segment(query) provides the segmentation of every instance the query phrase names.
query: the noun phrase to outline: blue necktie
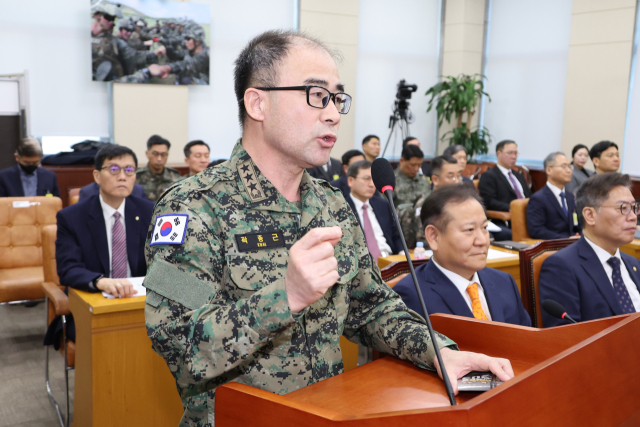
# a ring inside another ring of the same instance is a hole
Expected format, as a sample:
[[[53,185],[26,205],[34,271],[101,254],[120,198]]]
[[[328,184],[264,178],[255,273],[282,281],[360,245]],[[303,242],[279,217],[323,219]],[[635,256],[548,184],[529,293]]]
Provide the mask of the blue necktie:
[[[567,206],[565,200],[565,193],[561,191],[560,196],[561,200],[562,208],[564,212],[566,217],[568,217],[568,211]]]
[[[620,259],[612,256],[607,262],[611,265],[613,270],[612,277],[613,288],[616,295],[616,297],[624,314],[635,313],[635,308],[631,300],[627,289],[622,279],[621,272]]]

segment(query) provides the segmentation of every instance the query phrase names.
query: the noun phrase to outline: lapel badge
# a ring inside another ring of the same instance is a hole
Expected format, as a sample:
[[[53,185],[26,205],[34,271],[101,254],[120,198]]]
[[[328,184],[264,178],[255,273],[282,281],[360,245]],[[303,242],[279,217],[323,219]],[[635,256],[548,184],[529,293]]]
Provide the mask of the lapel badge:
[[[139,220],[139,216],[136,216],[135,219],[137,222]]]
[[[637,267],[634,266],[633,269],[635,273],[637,271]]]

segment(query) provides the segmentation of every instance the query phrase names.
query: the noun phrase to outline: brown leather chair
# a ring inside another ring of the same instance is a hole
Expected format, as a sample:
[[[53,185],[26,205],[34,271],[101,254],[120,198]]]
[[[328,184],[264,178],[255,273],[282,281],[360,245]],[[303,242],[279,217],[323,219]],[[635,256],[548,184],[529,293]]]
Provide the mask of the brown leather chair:
[[[47,392],[50,400],[56,410],[60,422],[62,426],[68,425],[70,404],[69,387],[69,381],[68,374],[70,370],[74,369],[75,363],[75,343],[66,339],[66,318],[70,313],[68,306],[68,297],[64,291],[64,287],[60,285],[57,273],[57,267],[55,255],[55,245],[57,228],[56,224],[42,227],[42,249],[44,280],[42,287],[46,297],[47,313],[47,325],[50,325],[53,320],[57,315],[62,316],[63,324],[63,335],[61,339],[60,352],[64,358],[64,369],[66,389],[66,411],[67,416],[63,418],[60,408],[51,391],[49,375],[49,346],[45,347],[46,354],[45,363],[45,383]]]
[[[410,273],[409,265],[407,261],[398,261],[390,264],[382,269],[381,270],[381,277],[386,284],[392,288],[403,278]],[[422,259],[418,260],[412,260],[412,263],[415,268],[427,262],[427,259]]]
[[[537,242],[528,248],[519,252],[520,261],[521,293],[521,298],[524,306],[530,315],[533,327],[543,328],[541,306],[538,287],[540,271],[543,263],[545,259],[557,251],[577,242],[577,239],[557,239]]]
[[[519,241],[530,240],[531,238],[528,232],[527,219],[526,212],[529,201],[529,197],[524,199],[516,199],[510,202],[511,223],[512,237],[512,241]]]
[[[42,286],[44,280],[42,267],[41,230],[43,226],[56,224],[56,214],[62,207],[62,199],[55,197],[34,197],[14,198],[8,197],[0,199],[0,303],[6,302],[43,299],[45,297]]]
[[[69,189],[68,194],[69,205],[71,205],[76,204],[79,200],[80,187],[76,187]]]

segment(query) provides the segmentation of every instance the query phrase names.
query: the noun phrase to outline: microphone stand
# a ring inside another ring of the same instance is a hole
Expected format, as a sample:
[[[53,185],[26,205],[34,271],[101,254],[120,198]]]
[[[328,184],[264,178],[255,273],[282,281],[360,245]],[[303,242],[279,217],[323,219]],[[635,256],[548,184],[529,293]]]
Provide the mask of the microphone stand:
[[[389,188],[390,189],[384,189],[384,193],[390,204],[394,219],[400,235],[403,248],[409,267],[413,281],[426,322],[435,352],[440,365],[440,368],[448,397],[452,406],[458,405],[457,404],[452,386],[446,371],[439,347],[437,344],[436,337],[432,327],[427,309],[421,291],[419,287],[417,278],[406,242],[394,204],[392,194],[393,190]]]

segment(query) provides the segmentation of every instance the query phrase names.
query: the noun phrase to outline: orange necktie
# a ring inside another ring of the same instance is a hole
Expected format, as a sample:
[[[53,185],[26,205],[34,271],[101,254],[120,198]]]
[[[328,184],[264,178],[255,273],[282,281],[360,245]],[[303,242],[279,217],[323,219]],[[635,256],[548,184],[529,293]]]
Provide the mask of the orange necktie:
[[[472,310],[473,314],[476,319],[484,320],[488,320],[488,318],[483,310],[481,302],[479,297],[478,284],[474,282],[467,287],[467,292],[471,298],[472,304]]]

